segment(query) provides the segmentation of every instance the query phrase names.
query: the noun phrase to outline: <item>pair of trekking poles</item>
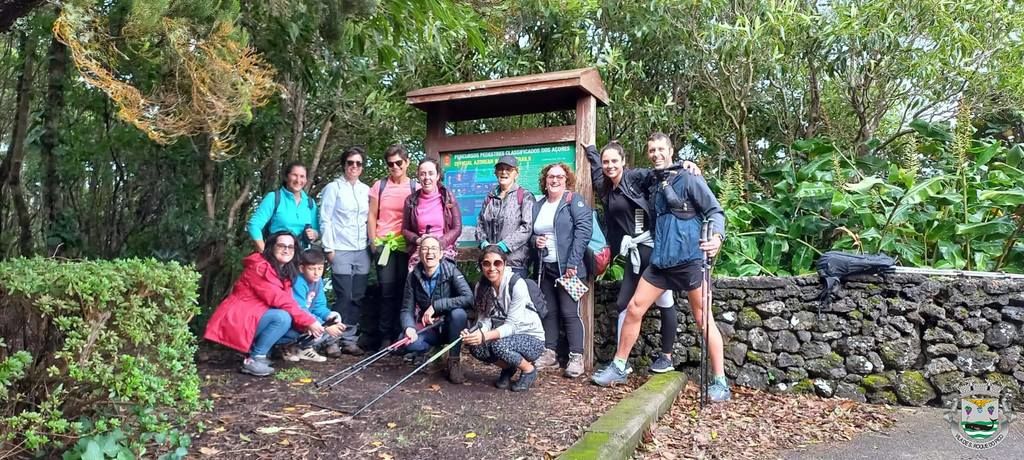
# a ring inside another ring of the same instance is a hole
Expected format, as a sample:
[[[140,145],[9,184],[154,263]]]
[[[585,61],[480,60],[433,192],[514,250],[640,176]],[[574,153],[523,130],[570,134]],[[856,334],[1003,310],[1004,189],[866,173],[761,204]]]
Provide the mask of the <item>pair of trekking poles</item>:
[[[315,383],[315,388],[331,388],[352,377],[389,354],[402,348],[412,343],[408,336],[404,336],[390,345],[350,366]],[[427,366],[438,359],[462,341],[460,337],[442,348],[412,371],[370,401],[351,413],[351,417],[357,416]],[[422,334],[441,325],[445,321],[441,319],[418,330],[417,335]],[[340,412],[346,412],[336,409],[331,409]]]

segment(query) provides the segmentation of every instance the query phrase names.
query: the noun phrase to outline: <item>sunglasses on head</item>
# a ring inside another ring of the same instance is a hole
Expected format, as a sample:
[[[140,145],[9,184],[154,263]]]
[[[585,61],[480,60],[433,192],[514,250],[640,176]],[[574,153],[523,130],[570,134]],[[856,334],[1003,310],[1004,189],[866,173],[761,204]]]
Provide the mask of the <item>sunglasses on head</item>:
[[[401,160],[393,161],[388,161],[386,162],[388,167],[400,167],[404,164],[404,160],[400,159]]]

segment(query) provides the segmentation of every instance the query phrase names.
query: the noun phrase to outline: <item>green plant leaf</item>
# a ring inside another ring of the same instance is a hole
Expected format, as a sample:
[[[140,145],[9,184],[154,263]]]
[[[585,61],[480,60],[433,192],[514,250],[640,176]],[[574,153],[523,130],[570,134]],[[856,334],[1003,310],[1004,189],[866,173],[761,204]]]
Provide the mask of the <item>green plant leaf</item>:
[[[867,177],[856,183],[849,183],[844,185],[843,188],[854,193],[863,194],[867,192],[876,185],[883,184],[885,181],[877,177]]]
[[[980,193],[979,198],[983,200],[988,200],[993,202],[993,205],[1000,206],[1014,206],[1024,204],[1024,189],[1015,189],[1011,190],[987,190]]]

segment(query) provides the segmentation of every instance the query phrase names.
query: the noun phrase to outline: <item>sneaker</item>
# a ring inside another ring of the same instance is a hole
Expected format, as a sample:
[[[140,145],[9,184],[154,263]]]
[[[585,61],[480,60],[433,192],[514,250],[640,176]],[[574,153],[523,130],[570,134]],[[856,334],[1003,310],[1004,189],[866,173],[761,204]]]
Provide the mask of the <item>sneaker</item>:
[[[674,369],[673,363],[671,359],[667,355],[663,353],[659,353],[659,355],[655,361],[651,364],[650,368],[650,372],[657,373],[665,373],[670,371]]]
[[[524,392],[529,390],[529,389],[536,380],[538,376],[538,371],[536,367],[532,372],[526,373],[527,372],[522,372],[519,379],[511,386],[511,391],[516,392]]]
[[[245,359],[239,372],[259,377],[269,376],[276,371],[270,365],[270,361],[265,357],[251,357]]]
[[[514,375],[517,369],[514,367],[510,367],[506,369],[502,369],[497,380],[496,380],[494,384],[496,388],[503,389],[507,389],[511,388],[511,379]]]
[[[584,374],[584,370],[583,355],[578,353],[569,353],[569,359],[563,375],[569,378],[576,378]]]
[[[593,375],[591,379],[593,383],[603,387],[611,387],[620,384],[625,384],[629,373],[629,369],[620,370],[613,362]]]
[[[298,350],[298,358],[302,360],[307,360],[315,362],[323,362],[327,361],[327,358],[317,353],[313,347]]]
[[[293,362],[299,362],[301,359],[301,352],[299,348],[292,345],[287,345],[282,350],[282,359],[286,361]]]
[[[324,351],[327,356],[331,358],[342,358],[342,352],[340,348],[337,343],[332,343],[327,345]]]
[[[447,362],[447,377],[450,382],[454,384],[461,384],[465,382],[465,377],[461,367],[461,356],[453,356],[449,355]]]
[[[534,365],[538,368],[542,369],[545,368],[558,367],[559,364],[557,359],[557,355],[555,351],[551,349],[545,349],[544,353],[535,361]]]
[[[356,343],[348,342],[341,347],[341,352],[355,356],[361,356],[365,353],[363,349],[359,347]]]
[[[716,402],[720,402],[729,401],[731,398],[731,391],[728,385],[727,381],[725,381],[724,377],[716,377],[708,388],[709,400]]]

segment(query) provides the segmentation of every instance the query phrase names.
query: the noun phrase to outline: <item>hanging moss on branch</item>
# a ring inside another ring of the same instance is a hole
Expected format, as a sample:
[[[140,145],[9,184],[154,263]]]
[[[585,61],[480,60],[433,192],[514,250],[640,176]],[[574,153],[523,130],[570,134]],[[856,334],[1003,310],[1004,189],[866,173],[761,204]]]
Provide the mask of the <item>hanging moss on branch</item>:
[[[86,2],[68,2],[53,26],[54,36],[68,47],[72,60],[86,83],[105,92],[117,107],[117,116],[141,130],[156,143],[168,144],[182,137],[208,134],[211,139],[210,155],[216,159],[226,158],[232,146],[235,125],[251,121],[253,108],[265,105],[278,88],[274,81],[274,71],[247,43],[247,36],[233,24],[238,15],[238,2],[202,6],[204,2],[176,2],[166,0],[154,2],[132,2],[126,11],[99,11],[102,7]],[[155,87],[142,87],[144,81],[159,82]],[[141,78],[147,74],[159,74],[160,78]]]

